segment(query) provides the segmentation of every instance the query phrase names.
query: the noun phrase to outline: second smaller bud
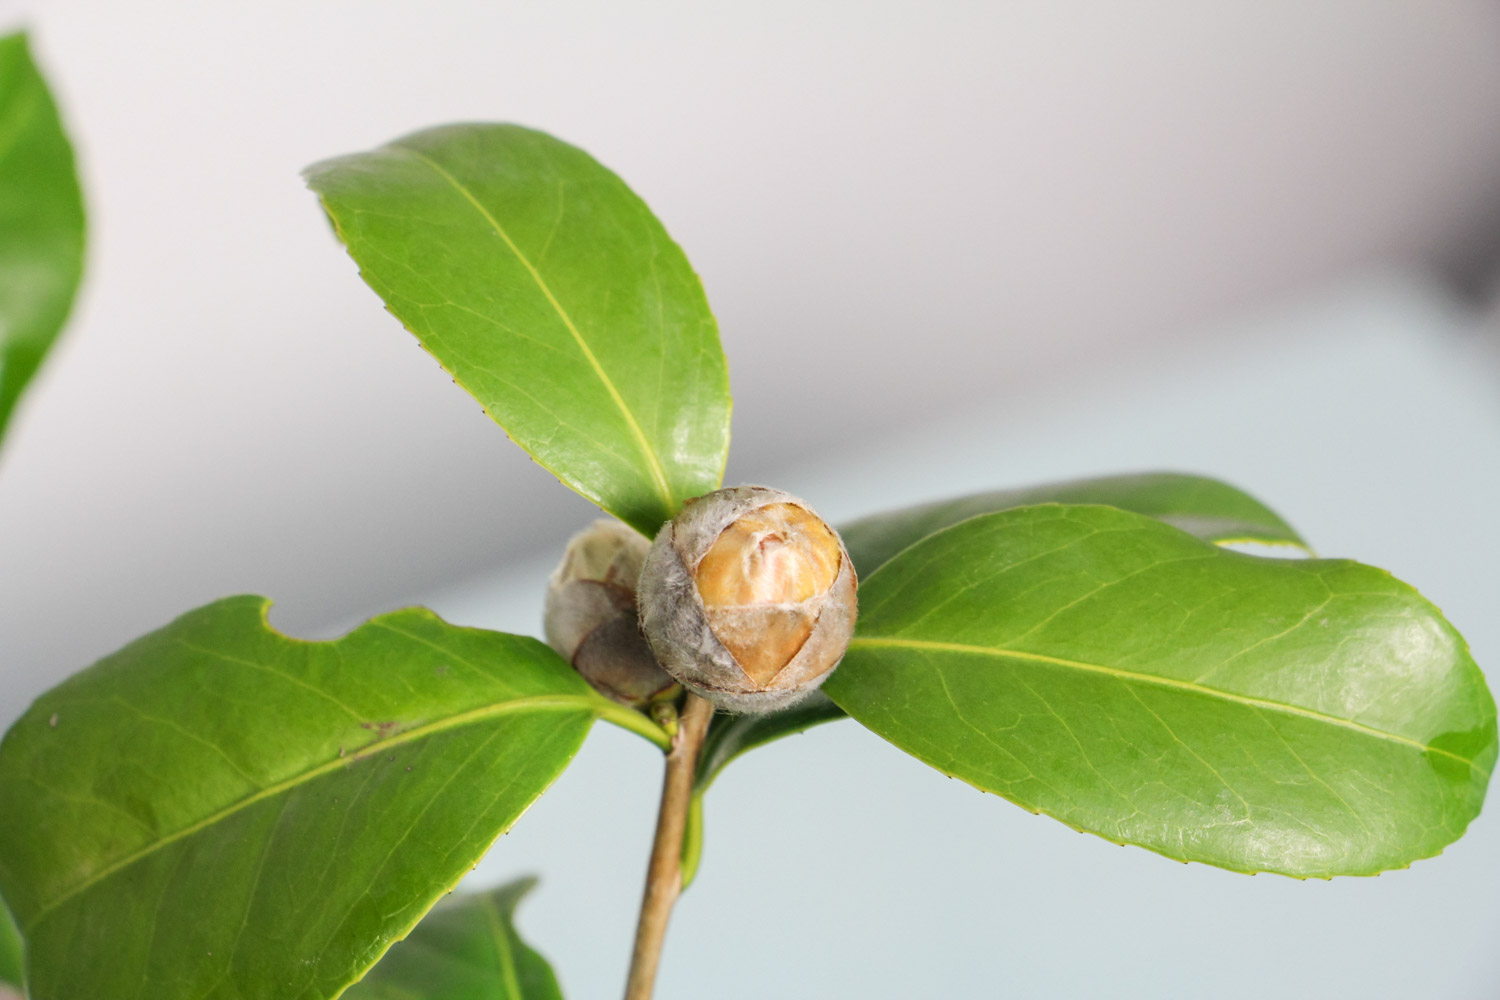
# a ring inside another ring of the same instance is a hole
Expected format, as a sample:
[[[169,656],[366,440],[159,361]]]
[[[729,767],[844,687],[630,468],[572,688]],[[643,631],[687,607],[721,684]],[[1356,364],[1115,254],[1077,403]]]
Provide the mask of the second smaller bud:
[[[639,628],[636,598],[637,583],[651,542],[619,522],[599,520],[570,540],[563,559],[549,580],[543,622],[548,644],[569,661],[590,685],[613,700],[638,708],[679,691],[673,678],[660,668]]]

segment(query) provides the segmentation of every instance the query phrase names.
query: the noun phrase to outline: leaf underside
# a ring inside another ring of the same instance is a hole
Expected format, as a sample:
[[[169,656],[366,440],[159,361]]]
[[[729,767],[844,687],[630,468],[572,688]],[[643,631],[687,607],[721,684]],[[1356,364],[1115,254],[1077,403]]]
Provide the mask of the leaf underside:
[[[24,33],[0,37],[0,440],[22,392],[38,370],[69,312],[83,270],[84,209],[72,151],[45,80],[32,60]]]
[[[336,158],[311,167],[305,174],[366,281],[400,320],[521,447],[576,491],[652,538],[685,500],[719,488],[727,454],[730,406],[727,367],[714,321],[697,276],[657,219],[620,179],[582,151],[540,132],[511,125],[467,124],[419,131],[371,152]]]
[[[850,715],[892,743],[946,773],[1112,841],[1243,872],[1270,871],[1298,877],[1371,874],[1435,854],[1460,835],[1479,810],[1496,755],[1495,705],[1462,639],[1429,602],[1385,572],[1344,560],[1263,559],[1221,549],[1153,519],[1107,507],[1044,505],[980,516],[945,529],[904,551],[863,582],[857,637],[824,690]]]
[[[802,732],[820,723],[844,717],[844,713],[823,693],[815,692],[790,707],[773,713],[747,715],[715,714],[700,752],[695,777],[695,793],[701,795],[724,768],[744,753],[780,738]]]
[[[564,662],[535,640],[448,625],[420,608],[384,615],[330,643],[291,640],[267,626],[265,599],[244,596],[210,604],[131,644],[43,696],[0,742],[0,815],[27,819],[0,825],[0,886],[28,940],[28,983],[34,1000],[113,996],[177,1000],[333,997],[362,974],[460,878],[572,759],[603,703]]]
[[[701,858],[704,832],[704,796],[709,786],[722,770],[745,753],[781,738],[803,732],[819,724],[844,718],[846,713],[820,692],[814,692],[791,707],[767,714],[736,715],[720,712],[714,716],[699,754],[682,853],[682,876],[684,889],[694,880]]]
[[[907,546],[970,517],[1030,505],[1054,503],[1107,505],[1153,517],[1205,540],[1221,544],[1245,542],[1293,546],[1309,551],[1307,543],[1274,511],[1247,493],[1216,479],[1178,473],[1154,472],[1107,476],[980,493],[866,517],[841,528],[840,533],[861,576],[868,575]]]
[[[563,1000],[560,988],[547,960],[524,942],[513,925],[516,907],[537,883],[534,878],[521,879],[488,892],[457,895],[437,905],[404,941],[398,942],[363,980],[344,993],[344,1000]]]

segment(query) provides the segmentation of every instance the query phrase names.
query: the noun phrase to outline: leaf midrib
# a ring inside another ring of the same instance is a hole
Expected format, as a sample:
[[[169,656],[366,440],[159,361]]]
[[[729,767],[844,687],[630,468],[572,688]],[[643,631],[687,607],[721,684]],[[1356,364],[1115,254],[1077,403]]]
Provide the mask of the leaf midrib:
[[[168,846],[204,830],[260,802],[293,789],[388,749],[448,730],[518,711],[557,711],[580,710],[596,717],[601,714],[598,699],[590,695],[545,695],[535,696],[487,705],[438,720],[367,744],[348,756],[335,758],[261,789],[194,823],[149,843],[97,872],[44,904],[22,927],[28,934],[65,903],[122,870]]]
[[[502,240],[528,273],[571,335],[587,361],[619,410],[645,459],[653,482],[668,511],[675,515],[677,509],[659,456],[630,408],[582,334],[532,262],[521,250],[494,216],[473,194],[467,187],[436,161],[419,151],[396,143],[389,147],[407,153],[433,170],[471,205]]]
[[[1207,696],[1253,708],[1299,716],[1450,758],[1487,777],[1489,773],[1470,758],[1400,735],[1307,708],[1208,687],[1194,682],[1131,671],[1109,666],[1002,648],[914,639],[857,637],[850,642],[849,649],[866,648],[904,648],[1017,659],[1104,675],[1129,683],[1143,683]]]

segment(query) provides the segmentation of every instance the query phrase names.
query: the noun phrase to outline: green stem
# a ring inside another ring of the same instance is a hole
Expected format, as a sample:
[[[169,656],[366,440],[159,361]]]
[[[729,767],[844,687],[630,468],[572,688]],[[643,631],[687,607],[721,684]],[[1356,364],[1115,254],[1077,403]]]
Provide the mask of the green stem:
[[[701,789],[693,794],[686,823],[681,854],[681,871],[682,887],[684,891],[692,882],[698,869],[703,849],[703,797]]]
[[[673,749],[673,739],[663,727],[639,711],[601,697],[602,705],[599,712],[600,717],[609,722],[642,736],[655,744],[666,753]]]

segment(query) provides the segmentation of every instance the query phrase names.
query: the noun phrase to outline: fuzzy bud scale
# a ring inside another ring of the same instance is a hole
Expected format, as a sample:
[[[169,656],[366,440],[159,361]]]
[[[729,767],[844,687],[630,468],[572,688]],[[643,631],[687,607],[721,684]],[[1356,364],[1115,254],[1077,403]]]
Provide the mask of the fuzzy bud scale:
[[[852,635],[856,606],[856,578],[846,551],[836,533],[800,499],[766,487],[747,486],[721,490],[695,500],[659,534],[641,571],[640,602],[643,628],[661,665],[682,683],[730,711],[761,712],[787,707],[816,688],[838,663]]]
[[[639,628],[636,595],[637,582],[651,543],[621,522],[600,520],[571,538],[563,559],[549,580],[544,615],[545,632],[548,643],[597,690],[620,703],[640,707],[675,688],[675,681],[660,668]]]

